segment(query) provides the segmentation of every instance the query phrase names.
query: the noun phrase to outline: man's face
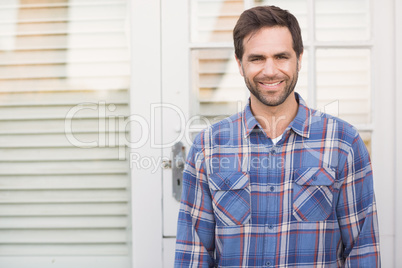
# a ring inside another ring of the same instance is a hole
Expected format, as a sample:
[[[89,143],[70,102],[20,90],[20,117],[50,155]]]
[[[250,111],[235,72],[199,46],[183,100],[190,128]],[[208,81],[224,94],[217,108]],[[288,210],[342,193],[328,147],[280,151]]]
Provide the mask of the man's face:
[[[302,55],[298,59],[293,48],[293,41],[290,31],[285,27],[265,27],[256,32],[245,37],[243,41],[244,51],[242,59],[237,59],[241,75],[244,77],[246,85],[252,94],[251,96],[252,100],[259,102],[267,106],[279,106],[288,98],[293,91],[297,82],[300,63]]]

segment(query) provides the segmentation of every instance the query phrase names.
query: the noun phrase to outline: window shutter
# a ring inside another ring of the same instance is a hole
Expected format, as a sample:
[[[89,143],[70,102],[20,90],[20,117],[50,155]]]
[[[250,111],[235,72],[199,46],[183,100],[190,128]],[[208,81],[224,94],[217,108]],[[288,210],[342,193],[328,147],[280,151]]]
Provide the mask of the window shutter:
[[[0,3],[0,264],[3,256],[118,256],[122,259],[127,259],[129,254],[128,242],[129,236],[129,164],[125,157],[124,139],[126,130],[122,124],[128,115],[129,61],[128,45],[124,30],[126,21],[126,1],[86,0],[75,1],[47,0],[7,0]]]
[[[233,49],[208,49],[206,50],[195,50],[193,53],[194,65],[198,75],[194,81],[196,90],[198,90],[198,94],[199,114],[206,117],[212,122],[235,113],[242,109],[244,102],[247,98],[247,92],[242,78],[238,71],[237,64],[234,57],[234,53]]]
[[[369,124],[371,122],[370,109],[371,98],[370,53],[370,49],[319,49],[317,52],[317,105],[318,107],[355,125]]]
[[[199,49],[194,49],[192,54],[194,75],[193,78],[194,94],[196,99],[193,113],[204,117],[203,124],[206,118],[212,123],[241,110],[244,104],[248,94],[242,78],[239,74],[236,62],[234,56],[234,51],[232,48],[221,48],[215,49],[209,47],[211,43],[219,44],[225,42],[231,47],[232,42],[232,31],[239,16],[244,8],[244,4],[243,0],[192,0],[192,24],[191,31],[192,41],[201,44],[205,44],[205,48]]]

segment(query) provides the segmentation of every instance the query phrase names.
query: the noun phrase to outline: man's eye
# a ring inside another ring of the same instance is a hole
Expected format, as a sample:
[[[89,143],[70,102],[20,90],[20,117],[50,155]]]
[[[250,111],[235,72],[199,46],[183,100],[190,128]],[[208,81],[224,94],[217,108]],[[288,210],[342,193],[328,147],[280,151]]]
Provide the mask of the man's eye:
[[[260,58],[253,58],[249,61],[253,62],[257,62],[263,60]]]

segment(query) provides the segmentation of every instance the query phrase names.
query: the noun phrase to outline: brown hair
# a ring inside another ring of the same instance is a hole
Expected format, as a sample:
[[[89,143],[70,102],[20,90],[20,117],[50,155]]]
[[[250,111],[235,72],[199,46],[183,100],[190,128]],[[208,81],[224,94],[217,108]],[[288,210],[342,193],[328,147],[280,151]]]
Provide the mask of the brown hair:
[[[233,31],[234,44],[236,56],[241,62],[244,51],[243,42],[244,38],[250,34],[254,33],[264,27],[287,27],[292,35],[293,43],[293,48],[298,58],[303,51],[303,44],[300,27],[297,20],[294,15],[287,11],[275,6],[258,6],[244,11],[240,16]]]

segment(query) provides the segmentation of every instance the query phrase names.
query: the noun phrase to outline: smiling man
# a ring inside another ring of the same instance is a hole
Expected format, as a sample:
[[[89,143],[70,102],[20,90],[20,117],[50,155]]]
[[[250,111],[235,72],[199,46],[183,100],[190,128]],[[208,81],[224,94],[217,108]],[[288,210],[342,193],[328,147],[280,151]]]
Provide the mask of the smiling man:
[[[189,153],[183,179],[183,192],[177,232],[175,267],[380,267],[377,214],[373,186],[373,176],[369,155],[362,140],[356,130],[349,124],[339,119],[309,108],[300,96],[294,92],[303,54],[303,46],[300,29],[296,18],[288,12],[272,5],[246,10],[240,17],[233,32],[236,58],[240,71],[250,92],[249,103],[243,111],[209,127],[197,136]]]
[[[282,134],[285,129],[296,115],[298,106],[296,99],[293,93],[297,82],[302,56],[302,42],[297,54],[293,48],[292,35],[287,27],[282,27],[276,26],[270,27],[267,26],[250,33],[244,37],[241,51],[236,50],[236,59],[238,63],[240,72],[243,77],[248,88],[251,93],[250,100],[250,104],[253,114],[257,119],[270,138],[277,138],[278,134]],[[235,31],[238,30],[236,33],[240,32],[239,26]]]

